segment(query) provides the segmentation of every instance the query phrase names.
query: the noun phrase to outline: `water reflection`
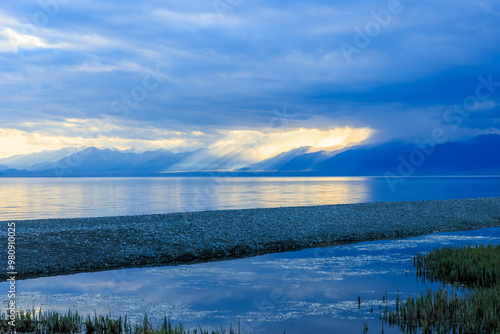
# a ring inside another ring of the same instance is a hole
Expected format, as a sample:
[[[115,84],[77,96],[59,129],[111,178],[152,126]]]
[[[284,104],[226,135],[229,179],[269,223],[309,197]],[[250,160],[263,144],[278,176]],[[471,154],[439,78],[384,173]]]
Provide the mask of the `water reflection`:
[[[260,208],[284,206],[313,205],[364,202],[372,200],[366,178],[182,178],[65,178],[59,179],[43,178],[0,179],[0,220],[107,216],[223,209]]]
[[[405,268],[411,269],[410,258],[419,251],[428,251],[439,245],[457,245],[483,243],[500,243],[500,227],[467,232],[443,233],[401,240],[368,242],[358,244],[260,256],[241,260],[180,266],[121,270],[18,281],[18,305],[29,308],[33,306],[65,312],[70,308],[81,313],[126,314],[134,321],[139,321],[146,311],[155,322],[160,322],[165,313],[174,321],[181,321],[190,327],[205,326],[215,328],[221,325],[237,324],[239,318],[246,332],[259,333],[299,333],[309,331],[329,333],[333,327],[344,333],[362,333],[362,321],[368,322],[369,328],[379,328],[378,312],[383,296],[387,293],[390,301],[389,306],[393,305],[398,289],[403,297],[417,293],[425,287],[412,273],[407,272]],[[0,288],[6,291],[8,285],[0,282]],[[357,303],[357,296],[361,296],[361,308]],[[397,332],[386,327],[384,333]],[[427,283],[429,287],[438,283]]]
[[[339,204],[381,201],[408,200],[424,200],[458,198],[500,196],[500,177],[424,178],[409,178],[398,186],[393,193],[384,178],[356,177],[226,178],[192,178],[0,178],[0,220],[19,219],[62,218],[106,216],[226,209],[261,208],[291,206]]]

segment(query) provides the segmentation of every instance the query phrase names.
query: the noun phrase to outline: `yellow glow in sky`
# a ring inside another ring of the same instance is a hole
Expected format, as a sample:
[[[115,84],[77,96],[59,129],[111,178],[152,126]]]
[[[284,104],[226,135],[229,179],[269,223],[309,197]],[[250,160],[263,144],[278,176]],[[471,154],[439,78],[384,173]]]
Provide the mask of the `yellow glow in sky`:
[[[101,135],[95,138],[89,137],[80,137],[52,136],[26,132],[14,129],[0,129],[0,158],[6,158],[14,155],[35,153],[45,150],[57,150],[68,147],[89,147],[93,146],[100,147],[114,147],[120,149],[126,149],[135,148],[139,149],[148,148],[162,148],[183,147],[185,143],[183,139],[179,138],[148,140],[131,139],[114,137],[108,137]]]
[[[204,156],[194,156],[192,163],[193,168],[208,161],[224,157],[231,158],[235,164],[243,165],[260,161],[275,156],[280,153],[303,147],[310,147],[310,151],[315,151],[323,149],[332,151],[365,141],[374,131],[369,128],[355,128],[345,127],[326,130],[300,128],[287,131],[275,132],[264,132],[253,130],[238,130],[223,132],[217,141],[212,144],[205,142],[202,147],[208,148]],[[192,138],[202,136],[202,132],[181,133],[177,136],[165,138],[160,130],[155,138],[150,140],[122,138],[97,131],[88,137],[78,136],[51,135],[12,129],[0,129],[0,158],[6,158],[14,155],[34,153],[46,150],[57,150],[69,147],[103,147],[125,149],[152,150],[162,148],[175,151],[184,150],[188,151],[198,149],[193,144],[199,145],[200,141],[192,141]],[[69,122],[67,124],[78,124]],[[73,131],[78,135],[78,131]],[[166,131],[166,136],[170,134]]]
[[[312,151],[320,149],[328,150],[328,148],[335,150],[364,141],[373,134],[373,130],[369,128],[354,128],[346,127],[344,128],[337,128],[329,130],[307,129],[302,128],[289,131],[281,132],[264,133],[259,131],[230,131],[225,138],[215,143],[212,148],[222,153],[226,152],[247,150],[247,157],[252,161],[258,161],[272,157],[282,152],[288,151],[297,148],[310,146]]]

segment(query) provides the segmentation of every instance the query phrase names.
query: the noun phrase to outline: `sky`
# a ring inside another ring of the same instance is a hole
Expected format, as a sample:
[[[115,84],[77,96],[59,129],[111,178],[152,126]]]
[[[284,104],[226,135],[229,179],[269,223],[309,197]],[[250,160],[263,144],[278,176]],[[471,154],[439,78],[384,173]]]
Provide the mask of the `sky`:
[[[1,3],[0,9],[0,158],[66,147],[92,146],[142,150],[163,148],[178,152],[207,148],[217,151],[243,152],[250,146],[260,152],[259,160],[301,146],[324,148],[400,139],[412,142],[432,138],[433,130],[441,128],[452,141],[486,133],[500,133],[500,1],[442,0],[339,1],[321,0],[296,1],[224,0],[180,1],[174,0],[130,2],[102,0],[19,0]]]

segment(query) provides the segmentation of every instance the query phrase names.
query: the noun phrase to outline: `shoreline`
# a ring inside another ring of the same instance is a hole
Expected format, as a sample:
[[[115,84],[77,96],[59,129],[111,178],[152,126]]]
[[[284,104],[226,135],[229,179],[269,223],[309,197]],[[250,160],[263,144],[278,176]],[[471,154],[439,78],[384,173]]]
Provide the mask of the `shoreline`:
[[[174,265],[227,260],[266,254],[384,239],[398,239],[439,232],[448,232],[500,226],[500,197],[486,198],[397,202],[382,202],[318,206],[209,211],[114,217],[4,221],[1,233],[3,249],[7,250],[7,222],[16,222],[16,267],[18,280],[50,276],[117,269]],[[7,252],[1,252],[0,261],[7,267]],[[6,269],[1,277],[7,278]]]

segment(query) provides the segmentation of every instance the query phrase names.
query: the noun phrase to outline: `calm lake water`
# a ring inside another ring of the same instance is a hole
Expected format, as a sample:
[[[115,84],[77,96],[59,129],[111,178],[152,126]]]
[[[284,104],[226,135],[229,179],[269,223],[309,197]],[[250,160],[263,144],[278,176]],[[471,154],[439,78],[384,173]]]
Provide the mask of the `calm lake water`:
[[[166,177],[164,178],[0,178],[0,220],[20,219],[91,217],[224,209],[258,208],[290,206],[338,204],[383,201],[425,200],[500,196],[500,177],[421,177],[407,178],[392,189],[384,177],[342,177],[244,178],[190,177],[176,178]]]
[[[402,240],[368,242],[359,244],[268,255],[239,260],[172,267],[141,268],[16,281],[16,300],[19,307],[58,311],[77,310],[81,314],[95,313],[118,315],[127,314],[132,321],[139,321],[146,311],[154,322],[160,322],[165,314],[174,322],[181,321],[190,328],[202,325],[208,329],[237,324],[239,318],[245,333],[331,333],[361,333],[365,321],[371,332],[381,332],[382,326],[378,318],[383,295],[387,294],[392,307],[399,289],[403,298],[416,294],[427,286],[438,285],[417,281],[409,260],[418,252],[449,244],[500,243],[500,227],[467,232],[443,233]],[[392,189],[384,178],[356,177],[298,178],[74,178],[0,178],[0,220],[42,218],[107,216],[221,209],[231,209],[389,201],[424,200],[500,196],[500,177],[449,177],[409,178]],[[0,290],[7,292],[9,283],[1,282]],[[385,326],[384,333],[397,333],[396,329]],[[8,301],[5,293],[0,298],[4,308]],[[358,310],[357,296],[363,301]]]
[[[435,234],[400,240],[388,240],[259,256],[240,260],[168,267],[130,269],[25,280],[16,282],[16,299],[18,307],[60,311],[77,310],[81,314],[110,314],[116,316],[127,314],[133,323],[140,321],[146,311],[154,323],[160,323],[165,314],[175,323],[180,321],[190,329],[200,325],[208,329],[237,324],[240,318],[243,333],[265,334],[282,333],[285,329],[287,334],[318,333],[363,333],[363,321],[369,325],[369,333],[382,333],[382,324],[379,319],[379,307],[386,308],[381,296],[389,296],[388,309],[394,307],[398,290],[403,299],[410,295],[415,295],[427,287],[438,287],[438,283],[423,282],[417,278],[409,260],[420,251],[429,251],[437,246],[452,245],[500,243],[500,227],[473,231]],[[394,333],[399,332],[385,324],[383,333]],[[9,282],[1,282],[0,290],[7,291]],[[8,302],[6,292],[0,298],[4,306]],[[361,296],[361,304],[358,310],[357,296]]]

